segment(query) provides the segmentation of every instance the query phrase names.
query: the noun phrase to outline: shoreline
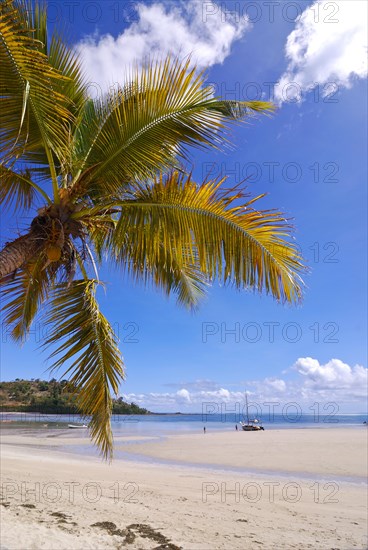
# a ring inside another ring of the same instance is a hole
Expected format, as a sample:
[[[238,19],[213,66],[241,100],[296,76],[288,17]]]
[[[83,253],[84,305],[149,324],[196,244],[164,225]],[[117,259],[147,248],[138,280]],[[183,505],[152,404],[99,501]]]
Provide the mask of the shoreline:
[[[191,550],[240,550],[257,548],[295,550],[364,549],[367,545],[366,488],[359,479],[364,471],[368,431],[304,430],[270,430],[267,439],[259,439],[266,434],[225,432],[163,436],[161,440],[135,435],[116,438],[116,446],[122,445],[126,450],[125,459],[117,458],[110,465],[91,455],[78,455],[62,449],[86,444],[87,438],[80,434],[76,437],[67,432],[61,438],[41,437],[36,448],[34,437],[15,433],[2,436],[2,478],[3,498],[1,504],[2,525],[1,544],[8,550],[53,550],[112,549],[151,550],[159,548]],[[287,454],[293,453],[293,440],[305,461],[294,465],[293,471],[286,471]],[[237,470],[239,460],[259,467],[248,472]],[[260,460],[267,447],[266,460],[275,469],[266,473]],[[182,462],[164,464],[159,460],[169,460],[173,456],[179,457]],[[146,460],[138,460],[133,451],[138,446]],[[351,474],[353,481],[337,479],[347,471]],[[309,466],[308,478],[303,475],[303,463]],[[222,469],[216,462],[220,460],[231,464]],[[338,447],[339,434],[343,435],[343,444]]]
[[[261,432],[249,432],[222,430],[203,433],[193,432],[175,433],[165,432],[161,435],[148,434],[119,434],[114,436],[114,461],[127,461],[141,463],[155,463],[162,466],[183,466],[213,470],[220,470],[249,475],[259,474],[268,476],[276,474],[288,477],[296,475],[306,479],[317,476],[322,480],[335,478],[342,482],[361,483],[368,479],[368,431],[366,427],[353,430],[339,426],[339,430],[314,427],[299,427]],[[69,430],[62,427],[57,428],[43,427],[34,431],[29,427],[15,426],[9,429],[1,427],[1,437],[2,445],[63,453],[83,459],[90,457],[99,458],[99,453],[90,440],[87,429],[79,430]],[[268,450],[276,451],[280,441],[287,450],[287,455],[279,456],[273,461],[273,454],[267,455]],[[346,441],[350,441],[350,453],[345,453],[343,462],[334,461],[334,454],[340,455],[345,449]],[[316,446],[325,460],[320,460],[319,456],[310,452]],[[223,452],[222,446],[226,446],[232,452]],[[311,447],[306,455],[306,446]]]
[[[186,468],[190,470],[197,470],[201,472],[220,474],[251,476],[263,479],[279,478],[285,480],[294,480],[296,479],[311,483],[315,481],[327,483],[335,482],[341,484],[354,485],[358,487],[367,487],[367,476],[343,476],[301,471],[271,470],[244,468],[224,464],[202,463],[175,460],[163,459],[143,454],[128,452],[123,456],[115,457],[112,462],[122,466],[128,462],[137,466],[144,466],[149,465],[161,468],[169,467],[176,468]],[[28,444],[27,448],[36,451],[50,451],[60,458],[69,459],[73,458],[79,462],[88,458],[94,458],[100,460],[97,454],[90,454],[84,453],[73,448],[74,446],[70,444],[70,450],[46,445],[42,447],[36,444],[32,445]],[[9,450],[23,448],[23,444],[6,444]]]

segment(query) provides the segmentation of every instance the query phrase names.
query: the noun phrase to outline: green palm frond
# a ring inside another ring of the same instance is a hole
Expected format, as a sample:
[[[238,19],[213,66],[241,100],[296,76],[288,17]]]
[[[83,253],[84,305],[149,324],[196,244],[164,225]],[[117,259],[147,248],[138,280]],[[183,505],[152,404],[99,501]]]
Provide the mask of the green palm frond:
[[[144,257],[148,266],[156,264],[158,255],[162,255],[160,263],[163,269],[173,270],[173,256],[178,266],[183,266],[183,258],[187,258],[193,265],[197,265],[196,254],[201,272],[211,280],[218,278],[225,282],[231,282],[238,288],[249,288],[270,293],[276,300],[291,302],[300,301],[303,283],[300,275],[305,269],[297,249],[290,239],[292,228],[282,213],[274,211],[259,211],[254,208],[254,204],[261,196],[245,201],[243,192],[227,193],[220,187],[224,180],[214,180],[198,185],[189,177],[174,172],[165,179],[162,177],[152,185],[137,185],[130,197],[119,203],[121,213],[113,236],[112,247],[117,258],[123,258],[126,251],[127,236],[134,229],[136,236],[130,249],[130,268],[139,270]],[[241,205],[235,204],[242,199]],[[83,211],[76,215],[83,216]]]
[[[47,55],[43,52],[44,46],[36,37],[42,30],[34,31],[36,24],[32,2],[17,0],[5,0],[0,7],[0,103],[1,117],[0,152],[6,160],[17,158],[44,165],[48,163],[53,165],[52,152],[58,157],[62,158],[69,131],[69,124],[72,119],[69,107],[71,100],[60,91],[62,86],[61,81],[65,82],[69,79],[50,64]]]
[[[21,172],[16,172],[0,163],[0,178],[1,182],[0,191],[0,204],[6,208],[13,206],[15,210],[21,209],[26,210],[30,209],[37,192],[49,203],[52,201],[50,199],[43,189],[31,180],[32,174],[31,169],[27,168]]]
[[[97,215],[84,218],[83,223],[97,256],[99,263],[102,263],[104,256],[108,257],[107,244],[110,240],[116,225],[116,222],[112,216],[107,214]]]
[[[87,92],[87,82],[82,69],[81,61],[73,50],[66,45],[64,37],[56,32],[53,33],[50,44],[50,48],[48,52],[48,59],[51,66],[64,76],[64,79],[58,80],[56,84],[58,91],[66,96],[71,102],[70,109],[74,117],[78,116],[79,112],[88,99]]]
[[[47,52],[49,64],[60,74],[65,78],[57,80],[54,86],[55,90],[67,98],[71,102],[68,106],[71,115],[64,138],[64,146],[62,150],[58,155],[60,163],[60,171],[62,175],[69,174],[73,174],[74,170],[73,147],[72,143],[74,128],[76,124],[84,105],[88,101],[87,90],[87,82],[83,72],[81,62],[75,51],[66,45],[65,37],[54,31],[50,41],[50,45]]]
[[[50,284],[50,276],[48,271],[44,269],[45,263],[45,258],[40,255],[36,261],[28,265],[23,269],[15,274],[14,278],[8,282],[2,290],[2,298],[4,302],[3,310],[5,314],[3,321],[11,330],[10,335],[17,341],[24,342],[33,321],[38,311],[41,304],[46,300],[47,296],[48,288]]]
[[[119,383],[124,378],[123,363],[118,347],[117,339],[110,325],[99,309],[95,296],[97,282],[93,280],[76,280],[71,285],[63,284],[57,286],[50,304],[50,309],[46,316],[46,324],[52,326],[51,332],[45,343],[46,346],[61,343],[49,358],[57,357],[52,370],[69,365],[63,376],[69,376],[76,395],[76,404],[83,415],[92,416],[89,425],[91,436],[105,458],[112,457],[112,434],[110,421],[112,408],[112,399],[111,392],[117,395]]]
[[[205,85],[204,76],[191,69],[189,59],[183,63],[167,58],[164,62],[152,63],[140,71],[136,71],[130,78],[130,83],[123,88],[111,93],[105,98],[85,105],[84,117],[80,121],[75,137],[75,156],[79,161],[80,179],[86,179],[82,172],[88,170],[87,181],[90,182],[91,192],[106,196],[111,193],[118,193],[128,181],[145,179],[154,176],[160,170],[164,171],[173,167],[173,158],[188,159],[188,146],[204,148],[211,146],[218,149],[225,141],[226,127],[229,122],[239,120],[254,112],[265,113],[273,110],[272,104],[265,102],[229,102],[213,97],[212,88]]]

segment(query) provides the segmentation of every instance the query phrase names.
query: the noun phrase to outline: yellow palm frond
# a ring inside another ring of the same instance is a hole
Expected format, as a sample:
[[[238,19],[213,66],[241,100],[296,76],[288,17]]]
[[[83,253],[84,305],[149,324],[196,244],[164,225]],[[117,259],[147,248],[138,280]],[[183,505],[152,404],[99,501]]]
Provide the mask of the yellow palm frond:
[[[117,262],[122,272],[129,274],[136,282],[142,282],[146,285],[151,284],[164,291],[166,295],[176,294],[177,298],[177,303],[193,310],[198,306],[205,293],[209,281],[207,276],[201,272],[198,255],[194,252],[194,254],[187,254],[181,249],[179,253],[174,249],[174,244],[165,247],[164,242],[167,236],[164,230],[157,239],[144,238],[150,232],[149,221],[145,219],[148,223],[137,231],[137,227],[126,228],[125,237],[116,246],[116,236],[112,233],[112,262]]]
[[[192,310],[196,310],[205,294],[209,283],[208,277],[201,272],[198,262],[185,260],[183,265],[179,265],[175,266],[175,262],[173,258],[172,267],[169,271],[159,263],[155,268],[153,279],[156,286],[161,287],[168,295],[172,292],[177,295],[177,303],[186,307]]]
[[[3,309],[5,315],[3,322],[11,329],[10,334],[17,341],[24,342],[33,321],[38,311],[41,304],[46,300],[50,279],[48,271],[44,269],[45,263],[45,259],[41,254],[35,262],[29,264],[23,269],[15,274],[2,289],[2,298],[4,302]]]
[[[76,280],[71,285],[61,284],[56,287],[46,318],[46,324],[52,326],[51,332],[45,343],[46,346],[60,344],[50,357],[56,359],[52,369],[68,366],[62,377],[69,376],[76,395],[76,404],[83,415],[92,416],[89,425],[91,436],[105,458],[112,458],[113,444],[111,425],[112,398],[111,393],[117,394],[120,381],[124,379],[123,362],[118,347],[117,339],[111,326],[100,311],[95,297],[97,281],[91,280]]]
[[[121,211],[112,239],[112,249],[119,262],[124,262],[125,254],[129,258],[128,269],[140,271],[144,262],[147,267],[159,265],[162,270],[174,270],[175,266],[181,268],[188,262],[198,266],[203,275],[211,280],[217,279],[235,284],[237,288],[248,288],[272,294],[277,300],[291,302],[299,301],[302,293],[303,282],[299,274],[306,270],[295,244],[291,241],[292,227],[281,212],[256,210],[254,205],[262,196],[244,201],[244,193],[237,191],[232,194],[221,189],[222,180],[214,180],[198,185],[190,177],[174,172],[165,178],[161,177],[152,185],[137,185],[125,200],[115,204]],[[75,215],[83,217],[87,212],[82,211]]]
[[[80,121],[75,137],[75,157],[79,162],[80,180],[90,182],[90,192],[99,196],[120,192],[130,180],[139,180],[154,176],[159,169],[163,171],[173,167],[174,158],[188,159],[188,146],[204,148],[211,147],[219,148],[225,141],[227,123],[245,118],[252,113],[265,113],[273,111],[273,105],[266,102],[244,102],[226,101],[213,97],[212,89],[205,85],[204,74],[198,74],[194,68],[190,69],[190,59],[183,63],[168,58],[164,61],[150,64],[142,70],[136,70],[125,87],[111,93],[106,98],[85,105],[84,117]]]
[[[27,168],[21,172],[16,172],[0,163],[0,177],[1,181],[0,192],[0,204],[6,208],[13,206],[15,210],[28,210],[32,205],[34,199],[37,191],[48,203],[52,202],[43,189],[31,180],[31,169]]]
[[[100,212],[93,215],[93,208],[89,214],[83,217],[83,224],[88,234],[99,262],[106,260],[118,263],[121,270],[130,275],[135,280],[146,284],[153,283],[156,287],[161,288],[168,296],[172,293],[177,294],[177,303],[195,310],[204,294],[209,280],[199,270],[198,255],[188,255],[184,253],[178,256],[173,249],[165,249],[162,245],[157,247],[155,242],[145,241],[145,246],[142,246],[142,236],[149,230],[149,226],[139,228],[133,227],[127,227],[124,242],[120,243],[118,252],[114,245],[114,233],[117,221],[110,215],[104,213],[99,206]],[[148,252],[146,247],[153,244],[153,248]],[[171,259],[167,259],[169,253]]]
[[[198,308],[200,302],[205,295],[209,282],[208,277],[200,270],[199,263],[197,258],[188,258],[185,252],[179,255],[174,251],[169,255],[162,245],[155,266],[145,266],[146,268],[142,274],[147,282],[151,279],[153,284],[157,287],[162,289],[167,295],[174,294],[177,296],[177,303],[194,311]],[[137,266],[131,270],[136,276],[141,268]]]
[[[69,108],[71,101],[62,91],[62,83],[69,79],[50,64],[47,55],[43,52],[45,45],[40,42],[37,37],[42,31],[41,25],[37,31],[33,30],[37,24],[33,17],[41,18],[31,2],[19,0],[5,0],[0,7],[0,103],[1,117],[0,152],[5,160],[17,158],[44,165],[52,162],[52,154],[62,158],[69,131],[69,125],[73,117]]]

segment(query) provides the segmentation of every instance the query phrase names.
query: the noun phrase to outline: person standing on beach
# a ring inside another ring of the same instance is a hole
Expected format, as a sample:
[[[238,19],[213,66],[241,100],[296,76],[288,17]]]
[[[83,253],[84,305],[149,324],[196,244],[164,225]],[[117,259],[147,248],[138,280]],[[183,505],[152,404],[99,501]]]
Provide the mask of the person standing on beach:
[[[206,433],[206,427],[203,428],[204,434]]]
[[[238,427],[236,423],[235,427],[236,431],[238,431]]]

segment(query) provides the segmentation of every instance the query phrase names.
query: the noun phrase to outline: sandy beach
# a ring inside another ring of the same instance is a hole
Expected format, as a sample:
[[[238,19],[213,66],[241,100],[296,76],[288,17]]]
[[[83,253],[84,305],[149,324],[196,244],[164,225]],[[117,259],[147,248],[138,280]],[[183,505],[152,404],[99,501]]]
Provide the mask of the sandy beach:
[[[364,480],[367,475],[367,428],[359,428],[271,430],[260,433],[226,432],[174,435],[162,438],[142,437],[117,437],[115,443],[119,458],[108,464],[89,454],[75,454],[76,445],[88,445],[84,434],[72,435],[63,429],[56,437],[46,430],[37,440],[25,431],[6,430],[2,438],[1,471],[2,475],[1,528],[1,550],[46,549],[171,549],[205,550],[260,549],[367,549],[367,490]]]

